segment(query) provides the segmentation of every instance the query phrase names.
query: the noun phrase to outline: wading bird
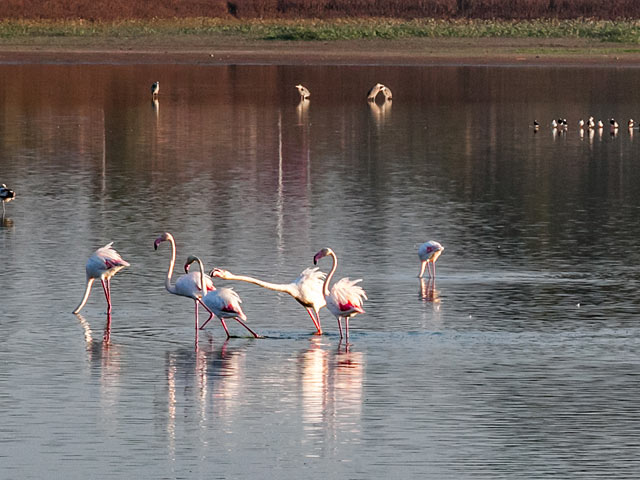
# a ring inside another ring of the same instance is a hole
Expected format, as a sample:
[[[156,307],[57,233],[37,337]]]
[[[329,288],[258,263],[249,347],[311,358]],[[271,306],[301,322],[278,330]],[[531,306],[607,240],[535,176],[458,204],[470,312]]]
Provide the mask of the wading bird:
[[[340,338],[343,338],[342,325],[341,320],[345,318],[345,336],[348,341],[349,335],[349,319],[358,314],[365,312],[362,306],[363,301],[367,299],[366,293],[363,288],[357,285],[362,279],[352,281],[348,278],[342,278],[329,289],[329,284],[337,268],[337,255],[329,248],[324,248],[314,255],[314,265],[323,257],[330,256],[333,258],[333,265],[323,284],[323,294],[325,298],[327,308],[336,318],[338,323],[340,334]]]
[[[3,183],[0,187],[0,200],[2,201],[3,211],[3,216],[5,212],[5,203],[7,203],[15,199],[16,195],[14,191],[10,189],[4,184]]]
[[[392,100],[392,92],[384,85],[380,83],[375,84],[368,93],[367,96],[368,101],[374,101],[380,92],[382,92],[386,100]]]
[[[159,92],[159,81],[157,81],[152,84],[151,89],[152,97],[157,97]]]
[[[300,84],[299,83],[296,87],[300,95],[302,101],[303,100],[308,99],[310,96],[310,92],[307,88]]]
[[[444,248],[441,244],[435,241],[429,241],[420,245],[418,249],[418,254],[421,264],[418,277],[422,277],[426,268],[430,278],[435,278],[435,263],[441,254]],[[433,267],[428,267],[430,263]]]
[[[82,300],[78,306],[74,309],[73,313],[78,313],[85,305],[89,297],[92,285],[95,279],[100,279],[104,291],[108,306],[107,312],[109,316],[112,308],[110,294],[110,278],[122,269],[130,265],[129,263],[122,259],[118,252],[112,248],[113,241],[103,247],[96,250],[89,258],[86,263],[86,275],[87,281],[85,293]]]
[[[299,276],[292,282],[287,284],[277,284],[263,281],[249,276],[235,275],[224,269],[215,268],[209,273],[212,278],[218,277],[227,280],[232,280],[241,281],[254,284],[267,289],[288,294],[292,297],[306,309],[312,319],[318,335],[322,334],[320,319],[319,314],[319,310],[326,305],[322,289],[323,287],[323,281],[326,275],[317,268],[308,268],[301,272]]]
[[[193,299],[195,304],[195,324],[196,334],[199,327],[198,312],[198,303],[202,304],[206,310],[210,313],[209,320],[214,313],[205,305],[201,301],[202,294],[201,287],[201,276],[198,272],[193,272],[180,276],[173,286],[171,280],[175,263],[176,255],[176,246],[174,238],[169,232],[165,232],[154,241],[154,249],[156,250],[161,243],[165,241],[169,241],[172,249],[171,259],[165,280],[165,287],[168,292],[177,295]],[[212,279],[208,276],[204,276],[206,293],[215,289]]]
[[[224,319],[227,318],[233,318],[249,331],[255,338],[260,337],[244,323],[247,319],[240,305],[241,300],[238,294],[232,288],[220,288],[207,293],[202,298],[203,303],[213,314],[219,318],[226,333],[228,339],[230,335]],[[189,265],[194,262],[198,262],[200,269],[200,273],[203,284],[205,278],[204,267],[201,260],[195,256],[189,256],[185,265],[185,270],[188,270]],[[210,317],[201,327],[203,329],[212,317]]]

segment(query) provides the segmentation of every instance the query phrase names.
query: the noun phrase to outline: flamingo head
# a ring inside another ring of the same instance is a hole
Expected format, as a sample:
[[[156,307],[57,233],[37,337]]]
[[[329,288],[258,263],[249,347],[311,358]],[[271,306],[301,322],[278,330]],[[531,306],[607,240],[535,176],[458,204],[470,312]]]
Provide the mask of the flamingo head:
[[[168,232],[165,232],[159,236],[154,242],[154,250],[157,250],[159,244],[170,239],[173,239],[172,235]]]
[[[218,268],[214,268],[210,271],[209,276],[213,278],[216,277],[226,279],[230,274],[230,272],[226,270]]]
[[[317,265],[317,263],[320,259],[325,257],[334,253],[330,248],[324,248],[315,254],[314,259],[314,265]]]
[[[187,259],[184,266],[185,273],[189,273],[189,269],[191,264],[195,262],[200,262],[200,260],[197,256],[191,255],[187,258]]]

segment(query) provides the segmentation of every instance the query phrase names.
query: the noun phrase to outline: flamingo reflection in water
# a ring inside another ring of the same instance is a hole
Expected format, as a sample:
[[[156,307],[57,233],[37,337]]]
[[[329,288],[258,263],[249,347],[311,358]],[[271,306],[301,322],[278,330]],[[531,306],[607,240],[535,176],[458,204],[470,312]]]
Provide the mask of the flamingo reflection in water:
[[[359,418],[362,410],[363,394],[363,383],[365,367],[364,354],[359,352],[342,351],[340,347],[336,350],[329,350],[321,337],[314,337],[311,341],[311,346],[300,354],[301,366],[300,374],[302,394],[303,422],[312,427],[322,425],[334,434],[329,437],[334,438],[339,433],[350,436],[358,431],[353,427],[359,425]],[[349,425],[341,431],[341,425]]]

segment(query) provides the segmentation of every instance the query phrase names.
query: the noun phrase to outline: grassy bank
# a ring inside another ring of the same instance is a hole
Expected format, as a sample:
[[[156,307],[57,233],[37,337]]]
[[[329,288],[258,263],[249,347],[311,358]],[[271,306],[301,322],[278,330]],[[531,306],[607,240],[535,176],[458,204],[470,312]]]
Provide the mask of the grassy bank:
[[[632,44],[640,44],[640,20],[613,21],[581,19],[577,20],[451,20],[431,19],[409,20],[372,19],[300,20],[239,20],[199,18],[179,19],[132,20],[108,22],[102,21],[94,22],[82,20],[5,20],[0,23],[0,38],[5,42],[47,37],[87,37],[132,39],[159,36],[235,36],[253,40],[329,41],[338,40],[428,38],[523,38],[546,39],[560,38],[581,39]]]

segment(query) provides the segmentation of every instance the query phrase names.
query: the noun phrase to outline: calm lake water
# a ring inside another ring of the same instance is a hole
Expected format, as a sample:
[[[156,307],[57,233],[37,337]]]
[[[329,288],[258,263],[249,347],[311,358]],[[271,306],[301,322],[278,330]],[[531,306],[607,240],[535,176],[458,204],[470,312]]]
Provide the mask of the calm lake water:
[[[1,65],[0,180],[17,191],[0,228],[0,461],[2,478],[268,478],[430,478],[435,479],[636,478],[640,467],[640,342],[638,285],[640,256],[640,131],[628,132],[627,119],[640,120],[640,69],[619,68],[198,66],[194,65]],[[322,309],[323,336],[317,337],[307,313],[293,299],[243,283],[217,281],[218,286],[233,286],[242,297],[249,324],[266,338],[252,340],[236,322],[228,321],[233,337],[227,342],[219,322],[210,323],[194,350],[193,301],[166,293],[163,284],[171,253],[167,243],[154,252],[153,241],[163,230],[173,232],[178,244],[177,272],[189,254],[199,254],[207,264],[281,283],[293,280],[321,247],[331,246],[340,260],[336,277],[364,278],[367,313],[351,321],[351,346],[340,342],[335,319]],[[97,284],[81,316],[70,314],[83,294],[86,257],[110,241],[131,265],[112,280],[113,315],[110,343],[102,342],[106,321],[104,294]],[[432,238],[444,244],[436,284],[418,281],[417,245]],[[622,126],[618,132],[579,133],[577,121],[590,115],[605,121],[614,116]],[[394,103],[368,105],[365,92],[378,81],[391,87]],[[548,123],[559,116],[569,119],[569,131],[555,135]],[[298,106],[297,82],[311,89],[310,103]],[[159,103],[151,102],[149,88],[160,80]],[[536,134],[530,125],[535,118],[543,124]]]

